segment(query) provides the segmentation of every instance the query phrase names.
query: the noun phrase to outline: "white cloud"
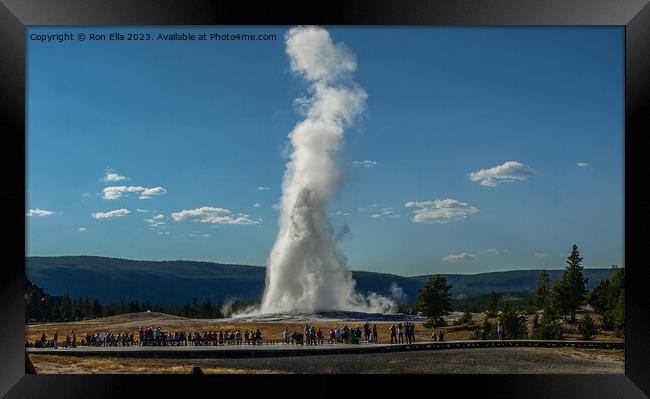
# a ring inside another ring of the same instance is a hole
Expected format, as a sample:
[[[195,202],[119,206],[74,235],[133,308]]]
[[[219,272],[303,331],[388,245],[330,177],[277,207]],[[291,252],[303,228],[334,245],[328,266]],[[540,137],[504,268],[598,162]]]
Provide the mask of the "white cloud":
[[[217,224],[233,224],[242,225],[259,224],[260,220],[251,219],[249,215],[239,213],[234,215],[230,210],[224,208],[208,207],[195,208],[197,209],[179,211],[171,214],[172,218],[176,221],[181,221],[185,219],[191,219],[199,222]]]
[[[191,237],[208,238],[212,235],[208,234],[201,234],[191,233],[187,235]]]
[[[263,206],[258,202],[254,204],[254,207],[256,208],[260,208]]]
[[[153,218],[145,219],[145,223],[152,229],[153,229],[164,226],[166,223],[163,221],[166,217],[162,214],[158,214],[158,215],[151,217]]]
[[[490,248],[486,250],[487,253],[496,255],[497,254],[501,253],[500,252],[497,248]]]
[[[471,181],[478,182],[483,186],[494,187],[504,182],[511,182],[524,180],[533,175],[535,172],[532,168],[519,162],[513,161],[508,161],[503,164],[488,169],[484,169],[474,172],[469,173],[468,176]]]
[[[270,187],[266,186],[259,186],[258,185],[257,190],[262,191],[269,191],[270,189]]]
[[[103,199],[115,200],[121,198],[124,194],[129,193],[139,193],[139,199],[148,199],[154,196],[164,194],[168,191],[161,187],[148,188],[139,186],[111,186],[103,189]]]
[[[383,208],[380,212],[372,214],[371,217],[374,218],[388,217],[392,218],[396,218],[400,217],[400,215],[395,213],[391,206],[387,208]]]
[[[474,255],[470,253],[463,252],[463,253],[456,255],[449,255],[442,258],[443,261],[453,263],[461,261],[470,261],[475,259]]]
[[[106,170],[105,174],[102,178],[101,181],[110,182],[116,182],[126,180],[130,179],[129,178],[125,176],[120,175],[117,173],[109,169],[110,170]]]
[[[537,252],[533,255],[536,257],[542,258],[544,257],[548,257],[549,255],[549,254],[541,252]]]
[[[81,227],[77,230],[80,232],[83,232],[87,230],[87,228],[85,227]]]
[[[147,188],[140,194],[139,199],[148,199],[152,197],[153,196],[155,196],[167,193],[167,192],[164,188],[160,187],[157,187],[153,188]]]
[[[35,216],[41,217],[45,216],[49,216],[53,214],[53,212],[52,211],[44,210],[37,208],[35,209],[30,209],[26,214],[26,216],[30,217]]]
[[[126,215],[130,213],[129,209],[125,209],[121,208],[123,209],[119,209],[106,212],[98,212],[92,213],[92,217],[96,219],[103,219],[115,217],[121,217]]]
[[[145,213],[150,212],[148,210],[144,209],[136,209],[136,212],[143,213]]]
[[[471,206],[466,203],[451,199],[441,200],[437,199],[433,201],[411,201],[406,203],[404,207],[411,208],[416,208],[414,211],[414,216],[411,220],[415,223],[437,223],[442,224],[466,219],[466,217],[480,211],[475,207]]]
[[[370,160],[366,160],[362,161],[352,161],[353,165],[358,166],[362,166],[366,168],[372,168],[378,165],[378,162]]]
[[[162,232],[158,232],[158,235],[170,235],[170,232],[164,231],[160,231]]]
[[[578,161],[577,166],[582,168],[590,166],[590,164],[586,162],[579,162]]]

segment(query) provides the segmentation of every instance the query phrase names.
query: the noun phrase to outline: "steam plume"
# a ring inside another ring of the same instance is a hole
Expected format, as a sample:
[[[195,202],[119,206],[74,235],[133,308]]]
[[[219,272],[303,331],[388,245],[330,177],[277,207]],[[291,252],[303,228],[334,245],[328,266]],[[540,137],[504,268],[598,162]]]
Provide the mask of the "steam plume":
[[[355,283],[346,265],[346,258],[337,247],[337,239],[327,218],[326,209],[343,176],[333,157],[341,147],[344,131],[365,108],[367,93],[351,77],[357,66],[356,56],[344,43],[333,43],[328,31],[317,27],[295,27],[285,35],[286,50],[292,71],[309,82],[308,96],[297,99],[296,104],[306,117],[290,132],[291,154],[283,179],[278,235],[267,262],[266,288],[261,308],[263,313],[274,312],[336,310],[369,311],[384,312],[393,309],[394,303],[388,299],[375,294],[365,297],[355,292]]]

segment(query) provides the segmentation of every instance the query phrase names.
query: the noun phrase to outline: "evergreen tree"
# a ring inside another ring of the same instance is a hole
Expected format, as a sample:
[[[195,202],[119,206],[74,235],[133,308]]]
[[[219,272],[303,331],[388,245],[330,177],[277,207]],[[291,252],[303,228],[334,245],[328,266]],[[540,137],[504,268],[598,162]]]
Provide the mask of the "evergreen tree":
[[[95,298],[92,303],[92,315],[94,318],[103,317],[103,307],[99,300]]]
[[[202,308],[201,317],[204,318],[212,318],[213,316],[213,307],[209,298],[207,298],[205,302],[202,304]]]
[[[444,276],[438,274],[431,277],[419,291],[418,302],[417,306],[424,316],[430,319],[434,325],[440,325],[442,321],[442,316],[446,315],[452,310],[450,289],[451,287]]]
[[[583,318],[580,322],[578,326],[578,331],[580,332],[582,340],[592,340],[597,333],[597,329],[595,324],[589,313],[586,313]]]
[[[612,328],[619,334],[623,333],[625,321],[624,302],[624,268],[619,268],[614,264],[610,278],[602,280],[593,290],[588,297],[588,302],[594,309],[598,313],[602,316],[603,320],[602,324],[604,328]]]
[[[526,317],[518,312],[507,303],[504,307],[502,312],[499,316],[499,320],[503,326],[508,339],[520,339],[528,335],[527,322]]]
[[[539,276],[538,285],[533,299],[533,303],[535,310],[539,310],[544,309],[548,305],[550,301],[550,297],[551,283],[549,275],[546,271],[542,271]]]
[[[576,311],[581,304],[585,301],[587,291],[586,286],[587,279],[583,277],[583,273],[582,258],[579,253],[577,245],[573,245],[571,253],[567,259],[567,264],[566,269],[562,277],[554,287],[554,293],[555,301],[561,311],[565,314],[569,313],[571,322],[576,322]]]
[[[556,310],[552,306],[547,306],[543,311],[543,315],[540,320],[537,329],[530,334],[533,339],[548,340],[558,340],[562,338],[562,329],[559,321],[558,320],[559,316]]]
[[[72,320],[73,316],[73,310],[72,301],[70,297],[66,292],[63,296],[61,306],[61,319],[65,321],[67,321]]]
[[[496,316],[496,315],[498,311],[498,302],[496,293],[493,291],[491,292],[490,292],[486,306],[486,311],[487,315],[492,317]]]

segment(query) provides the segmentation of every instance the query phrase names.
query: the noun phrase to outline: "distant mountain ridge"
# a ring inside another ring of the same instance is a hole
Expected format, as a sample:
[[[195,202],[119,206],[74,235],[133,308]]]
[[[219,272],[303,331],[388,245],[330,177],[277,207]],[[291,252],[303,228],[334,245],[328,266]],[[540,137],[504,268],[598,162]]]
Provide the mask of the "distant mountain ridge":
[[[266,268],[256,266],[194,261],[157,261],[135,260],[94,256],[57,256],[53,257],[26,257],[26,273],[28,279],[53,295],[67,293],[73,297],[99,298],[103,302],[130,301],[134,299],[151,302],[163,306],[174,306],[190,303],[194,297],[200,301],[208,298],[215,303],[234,298],[245,300],[259,299],[264,291]],[[444,274],[452,287],[452,296],[461,298],[485,294],[491,292],[532,292],[536,286],[540,270],[514,270],[510,271],[473,274]],[[416,302],[418,289],[428,280],[429,275],[408,277],[391,274],[362,271],[353,271],[353,276],[357,283],[357,289],[364,293],[372,292],[391,297],[400,289],[404,296],[400,302]],[[587,288],[592,289],[601,279],[609,277],[611,269],[585,269],[584,274],[589,279]],[[547,270],[552,280],[561,276],[564,270]]]

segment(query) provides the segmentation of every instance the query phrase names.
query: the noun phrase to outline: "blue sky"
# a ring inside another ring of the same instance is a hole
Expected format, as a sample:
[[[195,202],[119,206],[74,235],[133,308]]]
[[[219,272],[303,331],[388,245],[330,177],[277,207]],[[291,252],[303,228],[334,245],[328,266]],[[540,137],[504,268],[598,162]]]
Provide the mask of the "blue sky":
[[[334,41],[343,41],[357,56],[358,68],[354,78],[368,92],[367,111],[347,132],[340,161],[347,178],[329,208],[334,231],[350,228],[341,246],[351,268],[411,275],[434,273],[471,273],[508,269],[561,268],[573,242],[582,249],[586,268],[624,264],[624,146],[624,29],[616,27],[572,28],[328,28]],[[119,28],[120,32],[276,33],[277,41],[154,41],[144,42],[122,41],[43,43],[27,40],[27,255],[87,254],[142,259],[185,259],[263,265],[277,233],[277,211],[272,207],[280,198],[289,132],[301,118],[293,100],[306,94],[306,82],[291,74],[282,38],[287,27],[174,28]],[[220,223],[201,222],[189,211],[206,207],[228,209]],[[115,32],[116,28],[30,28],[28,33]]]

